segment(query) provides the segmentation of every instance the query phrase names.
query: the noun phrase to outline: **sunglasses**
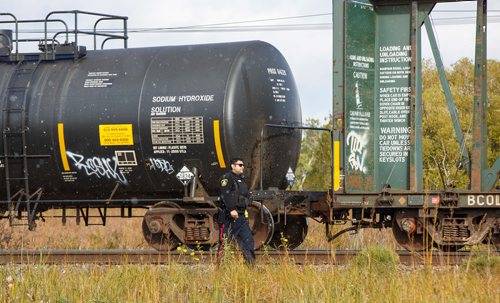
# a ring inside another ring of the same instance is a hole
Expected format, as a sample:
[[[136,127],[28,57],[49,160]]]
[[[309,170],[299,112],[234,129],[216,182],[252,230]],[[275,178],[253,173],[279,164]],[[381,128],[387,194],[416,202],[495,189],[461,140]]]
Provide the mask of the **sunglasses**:
[[[242,163],[235,163],[234,165],[241,167],[242,167],[246,166]]]

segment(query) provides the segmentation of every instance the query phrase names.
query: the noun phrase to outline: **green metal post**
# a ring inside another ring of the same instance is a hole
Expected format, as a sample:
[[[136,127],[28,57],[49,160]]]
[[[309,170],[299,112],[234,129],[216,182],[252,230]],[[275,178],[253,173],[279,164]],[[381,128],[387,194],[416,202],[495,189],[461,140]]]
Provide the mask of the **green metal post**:
[[[421,144],[419,145],[417,132],[421,132],[421,122],[420,127],[417,125],[419,121],[418,116],[418,103],[417,98],[422,96],[420,90],[420,96],[417,96],[418,92],[420,64],[419,63],[420,54],[419,42],[418,44],[419,36],[418,9],[418,1],[412,1],[411,6],[411,20],[410,33],[411,55],[411,75],[410,84],[411,88],[410,109],[410,123],[411,127],[410,138],[410,149],[411,147],[410,156],[410,190],[414,192],[422,191],[422,166],[418,167],[418,160],[422,152]]]
[[[415,149],[416,153],[414,155],[415,167],[416,189],[419,192],[423,191],[423,166],[422,143],[422,70],[421,33],[421,24],[420,19],[417,14],[416,42],[416,46],[417,50],[416,58],[417,76],[415,84],[416,91],[415,98],[416,96],[415,103],[416,106],[415,111]]]
[[[471,164],[471,190],[477,192],[488,190],[483,187],[482,174],[487,168],[487,135],[486,118],[487,96],[486,88],[487,74],[487,60],[486,53],[487,47],[486,43],[487,39],[487,0],[477,0],[476,40],[475,59],[474,84],[474,101],[473,124],[473,136]]]
[[[436,64],[442,88],[444,92],[446,100],[453,124],[456,136],[459,143],[461,156],[461,161],[465,168],[468,173],[470,173],[470,161],[468,153],[466,147],[465,140],[463,134],[461,125],[453,99],[448,81],[446,77],[444,68],[443,64],[432,27],[431,23],[429,18],[425,18],[424,22],[431,47]]]
[[[344,116],[344,54],[345,42],[344,38],[345,8],[345,0],[333,0],[332,6],[333,12],[333,70],[333,102],[332,107],[333,119],[332,123],[333,131],[333,141],[340,141],[340,146],[343,147],[343,138]],[[344,174],[343,159],[343,148],[340,148],[339,152],[340,166],[337,170],[340,174]],[[343,191],[345,189],[345,185],[341,184],[340,185]]]

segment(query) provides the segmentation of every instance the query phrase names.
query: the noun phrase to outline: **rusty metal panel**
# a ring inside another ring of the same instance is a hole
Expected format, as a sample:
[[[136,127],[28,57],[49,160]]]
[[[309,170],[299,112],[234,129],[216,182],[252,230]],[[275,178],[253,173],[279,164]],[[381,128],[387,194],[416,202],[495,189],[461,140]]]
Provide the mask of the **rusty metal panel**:
[[[488,182],[483,182],[483,172],[488,168],[487,157],[487,127],[486,123],[487,109],[487,58],[486,54],[487,20],[486,14],[487,12],[486,0],[477,0],[477,7],[476,36],[474,82],[474,108],[473,115],[471,165],[471,190],[476,191],[486,191],[490,190],[493,184],[486,186]]]

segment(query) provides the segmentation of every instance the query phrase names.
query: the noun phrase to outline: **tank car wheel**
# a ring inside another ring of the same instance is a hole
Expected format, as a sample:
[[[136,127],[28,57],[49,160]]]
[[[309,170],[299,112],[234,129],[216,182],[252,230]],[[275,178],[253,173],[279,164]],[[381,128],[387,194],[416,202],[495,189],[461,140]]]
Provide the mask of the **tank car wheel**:
[[[158,226],[152,227],[148,226],[148,223],[146,219],[147,213],[146,213],[143,219],[142,225],[142,229],[144,237],[147,243],[156,250],[161,251],[169,251],[174,249],[181,244],[180,240],[170,231],[166,233]],[[160,202],[154,205],[152,208],[159,208],[163,207],[170,208],[180,208],[180,206],[175,203],[166,201],[164,202]],[[159,232],[151,232],[156,228]]]
[[[396,220],[396,216],[394,216],[392,227],[392,231],[395,239],[398,244],[407,250],[415,252],[422,251],[426,250],[431,248],[433,242],[426,232],[422,234],[417,234],[415,233],[409,234],[401,228],[398,224]]]
[[[256,250],[267,244],[270,240],[274,232],[274,221],[272,215],[268,209],[268,208],[262,205],[263,209],[263,221],[261,215],[261,203],[255,201],[247,208],[248,212],[248,219],[250,228],[254,237],[254,247]]]
[[[275,224],[275,230],[273,234],[272,238],[269,244],[273,248],[281,250],[292,250],[299,246],[304,240],[307,234],[308,230],[307,218],[305,216],[291,215],[287,215],[286,218],[286,225],[283,217],[281,217],[279,223]]]

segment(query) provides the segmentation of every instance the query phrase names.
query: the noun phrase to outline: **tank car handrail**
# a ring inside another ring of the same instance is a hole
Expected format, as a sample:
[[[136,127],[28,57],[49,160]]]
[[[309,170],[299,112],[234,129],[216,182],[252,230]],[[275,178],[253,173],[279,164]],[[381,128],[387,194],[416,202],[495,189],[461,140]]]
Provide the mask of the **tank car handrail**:
[[[14,14],[10,13],[0,13],[0,16],[9,16],[13,18],[14,20],[9,22],[14,22],[15,24],[15,38],[16,44],[15,49],[16,47],[16,51],[15,56],[16,54],[16,59],[18,59],[18,39],[18,21]]]
[[[124,26],[124,30],[123,28],[124,34],[123,32],[124,36],[119,38],[109,38],[104,40],[101,45],[101,49],[103,49],[105,42],[112,39],[123,39],[124,43],[124,48],[128,48],[127,23],[127,18],[125,18],[124,20],[123,18]],[[97,26],[101,21],[105,21],[116,20],[116,18],[112,17],[105,17],[97,20],[94,24],[94,34],[97,34]],[[97,42],[96,35],[94,35],[94,50],[96,50]]]
[[[67,11],[61,10],[63,11],[53,11],[47,14],[46,19],[52,15],[57,14],[80,14],[96,16],[114,18],[119,19],[123,19],[127,20],[128,18],[127,16],[123,16],[107,14],[92,12],[88,11],[76,10],[65,10]]]
[[[104,40],[115,39],[123,39],[123,37],[118,35],[108,34],[100,33],[96,33],[88,31],[82,31],[77,30],[73,31],[65,31],[67,32],[62,31],[56,32],[52,38],[52,41],[56,40],[56,37],[59,35],[64,33],[69,34],[67,33],[74,34],[81,34],[99,36],[108,37],[108,38]]]
[[[102,43],[101,44],[101,50],[104,49],[104,46],[106,42],[110,40],[120,39],[122,38],[109,37],[105,39],[104,39]]]
[[[74,49],[75,61],[78,57],[78,34],[80,33],[94,35],[94,37],[97,35],[101,36],[114,37],[118,38],[119,37],[125,41],[127,40],[126,33],[126,21],[129,18],[125,16],[112,15],[85,11],[75,10],[71,10],[69,11],[53,11],[47,14],[45,18],[44,27],[44,33],[45,53],[47,54],[48,50],[47,45],[48,41],[47,28],[47,23],[49,19],[52,15],[59,14],[74,14],[74,30],[67,32],[74,34]],[[124,36],[104,34],[100,34],[95,32],[95,25],[94,28],[94,32],[87,32],[78,30],[78,16],[79,14],[95,16],[104,17],[97,20],[96,23],[97,23],[104,18],[108,20],[115,19],[120,20],[124,20]],[[56,37],[54,35],[53,39]]]
[[[66,22],[64,20],[60,19],[51,19],[47,20],[41,19],[27,19],[23,20],[17,20],[17,23],[41,23],[46,21],[49,22],[58,22],[62,23],[65,28],[66,32],[69,32],[68,26]],[[19,39],[21,40],[17,40],[21,42],[26,41],[38,41],[41,39]],[[11,23],[14,21],[0,21],[0,25],[2,23]],[[66,41],[70,40],[69,39],[69,34],[66,34]]]
[[[72,30],[74,31],[68,31],[68,33],[73,34],[81,34],[94,35],[94,32],[90,31]],[[119,39],[117,38],[122,38],[121,36],[112,34],[99,33],[95,33],[95,35],[109,37]],[[66,31],[60,31],[56,33],[58,35],[62,33],[66,33]]]

